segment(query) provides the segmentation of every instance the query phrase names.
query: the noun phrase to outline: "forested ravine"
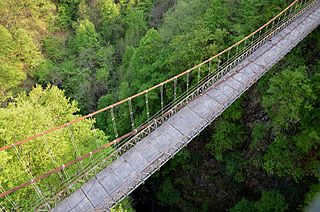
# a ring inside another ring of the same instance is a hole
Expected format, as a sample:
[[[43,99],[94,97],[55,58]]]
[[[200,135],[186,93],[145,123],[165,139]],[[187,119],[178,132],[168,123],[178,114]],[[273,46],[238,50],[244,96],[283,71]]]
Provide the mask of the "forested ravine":
[[[55,127],[107,106],[150,87],[190,68],[232,45],[260,27],[290,4],[293,0],[0,0],[0,147],[12,144],[33,135]],[[320,189],[320,71],[320,30],[316,29],[238,100],[184,149],[113,210],[118,211],[226,211],[301,211]],[[82,122],[70,130],[50,134],[43,140],[39,139],[26,144],[19,150],[22,160],[17,158],[14,151],[0,151],[0,189],[8,190],[30,180],[25,170],[29,169],[33,176],[37,176],[89,152],[113,140],[113,130],[110,118],[103,114]],[[30,207],[38,198],[31,186],[12,194],[22,211]],[[59,188],[59,176],[50,178],[41,185],[44,190],[54,193]],[[132,129],[127,119],[117,119],[118,131],[125,132]],[[2,198],[0,204],[12,210],[12,204]],[[49,157],[48,148],[54,149],[50,154],[55,155],[55,160]],[[76,168],[70,168],[68,174],[77,174]],[[136,105],[145,105],[143,99]],[[140,121],[144,117],[135,117]],[[107,153],[107,148],[100,156]],[[72,148],[75,143],[78,149]]]
[[[231,207],[230,211],[298,211],[303,209],[311,193],[318,191],[319,157],[317,150],[319,127],[319,89],[320,41],[320,30],[317,29],[274,67],[256,84],[252,87],[219,118],[206,129],[183,150],[142,186],[135,190],[131,196],[133,200],[133,206],[139,211],[225,211]],[[314,150],[307,152],[300,148],[309,148]],[[314,146],[307,147],[303,145],[311,145],[314,141]],[[278,129],[280,123],[284,128]],[[312,159],[316,165],[312,167]],[[307,195],[311,186],[312,191]],[[312,107],[308,109],[310,103]]]
[[[132,193],[133,205],[139,211],[224,211],[229,208],[233,211],[271,211],[268,207],[272,206],[273,211],[298,210],[303,208],[305,196],[311,185],[318,183],[317,176],[319,169],[319,153],[314,149],[307,153],[298,149],[314,139],[316,148],[318,137],[310,137],[319,132],[319,115],[315,111],[319,111],[319,94],[317,89],[319,82],[319,64],[320,30],[318,29],[309,36],[271,70],[236,102],[217,120],[194,140],[181,152],[143,185]],[[312,160],[317,163],[315,168],[307,166]],[[308,104],[312,104],[312,109],[307,109]],[[280,122],[284,128],[278,129]],[[291,103],[295,108],[289,108]],[[312,89],[313,95],[308,94]],[[261,196],[265,196],[264,200]]]

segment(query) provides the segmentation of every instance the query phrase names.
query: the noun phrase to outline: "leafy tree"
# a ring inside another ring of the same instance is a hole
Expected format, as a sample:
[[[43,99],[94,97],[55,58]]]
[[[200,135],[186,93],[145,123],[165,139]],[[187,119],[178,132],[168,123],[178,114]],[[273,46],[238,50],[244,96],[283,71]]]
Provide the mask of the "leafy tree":
[[[16,32],[15,37],[16,45],[16,49],[15,54],[16,52],[17,57],[22,64],[23,68],[26,71],[31,70],[37,67],[41,61],[42,57],[41,53],[39,49],[35,44],[33,41],[32,37],[30,35],[26,30],[22,29],[18,29]]]
[[[72,24],[76,19],[77,11],[78,5],[79,7],[80,0],[59,0],[58,7],[58,14],[57,23],[60,29],[65,30],[67,30]]]
[[[282,212],[287,210],[288,208],[288,204],[287,204],[285,199],[281,193],[275,190],[271,190],[273,191],[263,191],[260,200],[255,203],[255,208],[260,212]]]
[[[257,148],[258,144],[264,139],[267,133],[266,131],[268,126],[266,126],[266,123],[260,122],[255,122],[253,126],[252,133],[252,143],[250,144],[250,148],[253,149]]]
[[[260,199],[259,200],[255,202],[249,201],[245,198],[243,198],[238,202],[231,208],[230,207],[230,212],[252,212],[256,211],[263,212],[282,212],[287,210],[288,209],[288,205],[284,197],[279,191],[275,190],[270,190],[272,191],[262,191],[262,194]]]
[[[125,38],[125,42],[127,46],[132,46],[134,47],[138,45],[140,40],[143,36],[145,33],[147,29],[147,24],[145,19],[144,14],[142,10],[131,10],[125,18],[126,30]]]
[[[49,82],[50,80],[53,84],[57,84],[62,81],[61,77],[57,74],[59,71],[59,67],[56,66],[53,61],[46,59],[39,64],[39,65],[33,74],[34,79],[40,84],[45,84]]]
[[[66,129],[60,130],[29,142],[19,147],[6,151],[0,153],[1,157],[0,164],[0,178],[1,184],[6,190],[10,189],[65,163],[98,147],[107,142],[107,138],[102,131],[93,128],[94,120],[85,120]],[[28,95],[22,94],[5,108],[0,108],[0,146],[8,145],[33,135],[75,119],[80,116],[73,114],[79,111],[77,107],[77,103],[65,97],[63,92],[56,87],[47,86],[46,90],[37,85]],[[12,197],[22,208],[26,208],[36,201],[37,195],[32,188],[32,185],[14,193]],[[61,175],[50,175],[48,178],[37,184],[45,194],[48,190],[52,193],[56,192],[61,182]],[[78,168],[75,166],[65,169],[70,177],[86,166],[91,161],[83,161]],[[7,205],[9,209],[11,205]]]
[[[159,193],[157,194],[160,201],[169,205],[173,205],[178,203],[180,199],[180,192],[174,188],[170,179],[171,178],[166,178],[166,179],[161,186],[160,189]]]
[[[302,111],[312,109],[312,101],[315,97],[312,90],[309,79],[307,78],[306,71],[306,67],[299,67],[298,69],[294,70],[287,69],[281,72],[279,75],[272,78],[270,80],[269,88],[266,95],[263,96],[263,105],[266,109],[268,113],[273,120],[273,124],[274,128],[278,131],[281,129],[288,129],[291,124],[295,124],[300,121]]]
[[[99,46],[100,38],[99,34],[97,33],[93,24],[93,23],[86,19],[81,21],[80,22],[75,32],[75,41],[74,41],[79,52],[87,48],[93,48]]]
[[[170,9],[165,15],[164,22],[162,26],[159,30],[162,37],[168,41],[172,40],[175,36],[184,34],[190,32],[192,32],[197,29],[205,28],[204,24],[201,19],[203,14],[206,10],[208,2],[203,0],[187,0],[183,1],[179,0],[175,7]]]
[[[221,120],[217,125],[214,132],[212,139],[212,141],[206,146],[209,150],[213,151],[214,155],[217,160],[223,160],[223,154],[228,150],[233,150],[233,148],[240,144],[241,144],[245,141],[246,137],[245,132],[243,126],[224,120]]]
[[[129,47],[126,50],[124,57],[123,65],[122,70],[122,82],[123,82],[120,86],[120,92],[122,97],[126,97],[140,90],[142,90],[154,84],[156,79],[158,82],[159,73],[155,72],[157,71],[155,62],[156,62],[159,55],[159,51],[161,51],[161,38],[158,32],[151,28],[141,40],[139,47],[136,49]],[[150,82],[146,84],[145,82]]]
[[[109,82],[113,71],[113,60],[114,50],[112,46],[104,45],[102,43],[100,35],[96,30],[92,22],[86,19],[80,21],[76,27],[74,37],[65,42],[65,40],[56,36],[52,36],[46,39],[44,43],[46,52],[52,61],[47,60],[41,64],[35,76],[44,83],[50,82],[54,84],[60,84],[60,87],[64,88],[68,96],[72,97],[78,101],[83,113],[88,113],[96,109],[97,102],[98,98],[104,94],[110,87],[114,86],[114,84]],[[65,44],[69,48],[67,50]],[[45,67],[46,71],[43,70]]]
[[[101,29],[103,33],[104,38],[109,41],[121,36],[122,33],[123,35],[123,22],[121,22],[120,15],[120,4],[115,3],[115,1],[111,0],[102,0],[100,4],[101,24]]]
[[[86,0],[80,0],[78,8],[78,13],[79,19],[89,19],[90,17],[90,9],[88,4]]]
[[[43,46],[46,53],[47,59],[49,59],[55,62],[60,62],[64,60],[68,55],[69,52],[67,50],[65,44],[65,39],[62,38],[57,36],[49,36],[43,40]]]
[[[38,42],[37,45],[38,45],[44,36],[53,28],[53,24],[55,20],[55,14],[54,16],[55,9],[55,5],[52,1],[40,0],[2,0],[0,3],[0,15],[1,13],[0,21],[0,25],[4,26],[13,34],[17,29],[22,28],[26,30],[30,34],[34,40]]]
[[[230,209],[229,211],[232,212],[253,212],[257,210],[255,210],[255,206],[254,202],[249,201],[245,198],[243,198],[238,202],[231,208]]]
[[[17,90],[26,78],[28,74],[32,74],[34,69],[36,68],[42,59],[40,51],[34,43],[33,40],[27,31],[22,29],[18,29],[14,37],[4,26],[0,25],[0,45],[2,46],[2,50],[0,53],[0,73],[2,77],[0,81],[0,101],[4,102],[9,98],[17,92],[13,90]]]
[[[226,174],[233,177],[233,179],[237,182],[242,183],[240,182],[245,182],[246,179],[245,176],[246,171],[244,171],[248,165],[245,156],[240,152],[235,150],[234,152],[230,153],[224,157],[224,160],[226,168]]]
[[[131,199],[129,198],[127,198],[121,201],[121,202],[111,209],[111,212],[133,212],[135,211],[131,205]]]
[[[15,43],[13,38],[11,34],[4,26],[0,25],[0,45],[2,49],[0,53],[0,75],[2,76],[0,79],[0,101],[4,101],[9,97],[11,96],[11,90],[19,86],[22,81],[26,78],[26,74],[21,68],[19,65],[18,61],[16,60],[14,52],[16,43]]]
[[[297,182],[303,176],[303,172],[299,165],[299,160],[301,160],[301,153],[294,148],[289,139],[283,136],[278,136],[269,146],[267,152],[264,156],[264,161],[263,168],[268,172],[272,174],[276,174],[276,175],[281,177],[286,176],[292,176]]]
[[[298,149],[300,149],[304,154],[308,154],[311,151],[317,149],[319,144],[320,144],[320,126],[319,122],[320,118],[319,107],[319,100],[320,100],[318,95],[316,95],[316,99],[312,99],[312,101],[314,100],[314,105],[310,111],[306,110],[301,115],[301,122],[300,120],[301,128],[301,132],[297,133],[294,137],[293,139]],[[310,77],[311,79],[311,84],[314,95],[320,92],[319,79],[320,81],[320,74],[316,73]],[[319,70],[319,63],[317,67],[314,69]],[[311,157],[309,154],[309,158]]]

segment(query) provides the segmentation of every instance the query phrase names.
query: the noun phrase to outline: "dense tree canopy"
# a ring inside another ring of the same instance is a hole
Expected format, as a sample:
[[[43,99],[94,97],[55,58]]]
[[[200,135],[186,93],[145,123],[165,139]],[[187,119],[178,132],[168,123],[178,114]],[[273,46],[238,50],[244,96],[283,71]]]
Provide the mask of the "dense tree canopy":
[[[21,86],[23,82],[27,77],[27,75],[32,75],[34,70],[38,65],[42,59],[42,57],[39,49],[34,43],[32,38],[28,32],[23,29],[18,29],[13,36],[8,29],[2,25],[0,25],[0,44],[1,48],[0,57],[0,72],[1,76],[0,91],[0,101],[5,101],[13,95],[17,93],[17,89]]]
[[[71,128],[47,135],[12,150],[0,153],[1,157],[0,163],[1,171],[0,179],[2,187],[6,189],[16,186],[44,173],[96,148],[107,142],[106,137],[103,132],[92,128],[94,121],[87,120],[75,125]],[[28,95],[24,94],[20,94],[16,99],[5,108],[0,108],[0,145],[3,146],[11,144],[43,131],[73,120],[78,117],[75,113],[79,111],[76,102],[66,98],[63,92],[55,86],[42,89],[41,86],[36,86]],[[13,194],[15,199],[26,207],[30,204],[35,201],[36,196],[31,187]],[[39,185],[45,190],[52,186],[51,191],[54,192],[55,188],[55,183],[59,182],[55,175]],[[71,176],[75,170],[69,169],[68,172]]]

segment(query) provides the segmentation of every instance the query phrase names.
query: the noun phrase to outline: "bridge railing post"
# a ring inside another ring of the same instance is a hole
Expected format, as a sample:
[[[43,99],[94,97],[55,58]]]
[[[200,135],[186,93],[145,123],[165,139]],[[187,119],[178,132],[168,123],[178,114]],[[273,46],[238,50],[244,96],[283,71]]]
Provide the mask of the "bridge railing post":
[[[149,121],[150,117],[149,106],[148,91],[146,91],[145,94],[145,101],[146,109],[147,121]]]
[[[130,117],[132,130],[135,130],[135,126],[134,117],[133,111],[131,98],[127,101],[128,103],[128,105]]]
[[[163,116],[164,110],[164,84],[161,84],[160,89],[160,93],[161,107],[161,113]]]
[[[110,109],[111,118],[114,132],[115,138],[118,138],[118,132],[117,128],[115,114],[114,113],[114,109],[112,106]]]

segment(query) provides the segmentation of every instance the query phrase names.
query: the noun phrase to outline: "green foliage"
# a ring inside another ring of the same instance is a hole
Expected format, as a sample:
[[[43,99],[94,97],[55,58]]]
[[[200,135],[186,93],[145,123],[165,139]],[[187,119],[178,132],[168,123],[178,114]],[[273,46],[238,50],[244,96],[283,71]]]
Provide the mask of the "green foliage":
[[[263,212],[282,212],[287,210],[288,209],[288,205],[284,197],[279,191],[275,190],[270,190],[272,191],[262,191],[262,194],[260,199],[259,200],[255,202],[249,201],[245,198],[243,198],[238,202],[231,208],[230,207],[230,212],[252,212],[256,211]]]
[[[217,49],[215,45],[209,45],[213,40],[211,33],[208,29],[204,28],[205,29],[199,29],[180,35],[175,36],[171,41],[169,46],[170,52],[166,59],[165,64],[172,70],[176,69],[181,70],[185,69],[204,59],[203,52],[209,52],[213,54],[217,52]]]
[[[220,120],[215,128],[212,140],[206,147],[210,150],[213,151],[214,155],[217,160],[223,160],[223,154],[228,150],[232,150],[237,146],[245,141],[246,137],[245,129],[243,126],[224,120]]]
[[[265,137],[267,128],[266,123],[260,122],[255,122],[253,126],[252,133],[252,143],[250,144],[250,148],[253,149],[254,149],[258,146],[259,142],[261,142],[264,138]]]
[[[56,77],[58,76],[52,76],[52,74],[58,72],[57,68],[51,60],[43,60],[41,64],[40,63],[38,67],[33,74],[33,76],[37,81],[37,82],[42,84],[46,84],[50,78],[54,80],[51,81],[55,82],[57,82],[60,80]]]
[[[305,197],[304,204],[306,207],[315,200],[315,199],[320,193],[320,184],[318,183],[319,184],[315,184],[311,186],[308,192]]]
[[[35,76],[40,81],[38,82],[46,83],[50,82],[54,84],[60,84],[65,90],[67,95],[77,100],[83,113],[87,113],[96,109],[97,101],[98,99],[109,87],[114,86],[110,81],[111,72],[113,71],[113,60],[114,50],[112,46],[102,44],[101,37],[95,28],[92,22],[86,19],[80,21],[76,27],[74,38],[70,38],[66,41],[64,37],[54,36],[49,37],[45,40],[44,45],[47,54],[51,61],[48,60],[42,63],[38,69]]]
[[[255,206],[256,205],[252,202],[247,200],[248,199],[243,198],[238,202],[231,208],[230,209],[229,211],[232,212],[252,212],[256,211]]]
[[[123,79],[119,90],[121,98],[127,97],[137,92],[147,88],[156,83],[154,81],[158,81],[161,74],[158,69],[155,68],[158,57],[161,50],[161,38],[158,32],[151,28],[141,40],[139,47],[136,49],[132,47],[128,47],[125,52],[124,57],[122,69],[122,74],[121,78]]]
[[[86,0],[80,0],[78,8],[78,16],[80,20],[83,19],[89,19],[90,17],[90,9],[88,3],[87,4]]]
[[[15,53],[17,54],[17,57],[21,63],[22,67],[23,65],[23,70],[28,71],[33,69],[38,66],[42,58],[39,48],[35,45],[31,36],[26,30],[22,29],[18,29],[16,32],[15,37],[16,46],[17,46]]]
[[[186,33],[195,31],[196,29],[200,29],[205,27],[201,19],[203,14],[206,10],[206,6],[208,2],[203,0],[183,0],[185,1],[179,0],[175,7],[170,9],[165,15],[164,22],[162,26],[159,30],[163,38],[167,41],[173,40],[175,36],[182,35]]]
[[[246,167],[247,166],[246,161],[244,157],[240,152],[236,151],[232,153],[227,155],[224,159],[226,167],[226,174],[233,177],[235,181],[239,183],[244,182],[245,182],[245,171],[243,171],[244,167]]]
[[[107,41],[108,40],[114,40],[115,37],[120,37],[123,31],[123,23],[121,23],[120,14],[120,4],[115,3],[113,0],[102,0],[100,4],[100,8],[101,22],[101,27],[103,34]]]
[[[288,208],[288,204],[287,204],[285,199],[281,193],[277,191],[263,191],[260,200],[255,203],[255,208],[260,212],[282,212],[287,210]]]
[[[178,203],[180,199],[180,192],[174,188],[170,179],[171,178],[166,178],[162,185],[161,184],[159,192],[157,195],[159,200],[164,203],[169,205],[173,205]]]
[[[81,113],[87,113],[107,106],[121,99],[152,86],[184,70],[224,49],[253,31],[288,4],[285,0],[272,1],[268,0],[169,0],[165,1],[143,0],[93,0],[62,0],[56,1],[32,0],[2,0],[0,4],[0,76],[0,98],[4,101],[16,96],[22,89],[30,90],[34,81],[44,86],[49,82],[63,88],[67,96],[78,101]],[[254,187],[264,187],[263,181],[269,177],[280,176],[301,180],[304,176],[320,177],[318,154],[320,139],[319,99],[317,95],[320,91],[318,70],[320,65],[314,58],[319,51],[319,36],[315,36],[307,43],[313,43],[294,50],[294,56],[289,56],[277,69],[285,70],[275,74],[262,86],[269,90],[263,96],[263,105],[271,119],[271,128],[256,114],[247,111],[246,98],[237,101],[223,113],[221,120],[216,122],[211,141],[206,146],[212,154],[201,152],[195,155],[187,149],[176,156],[162,174],[166,177],[176,170],[183,173],[198,171],[200,165],[208,169],[194,181],[206,182],[204,186],[214,190],[217,198],[224,199],[218,205],[228,206],[225,195],[236,200],[231,194]],[[74,119],[79,110],[75,103],[65,98],[62,92],[55,87],[44,90],[37,86],[28,96],[23,94],[6,108],[1,109],[0,133],[2,145],[7,142],[11,143],[30,135]],[[75,126],[74,132],[79,146],[79,152],[73,151],[69,132],[65,131],[58,135],[53,134],[47,138],[48,144],[59,148],[52,154],[57,155],[58,165],[107,141],[100,130],[91,130],[94,120]],[[168,178],[156,185],[160,189],[154,193],[161,202],[175,207],[184,205],[185,210],[195,210],[201,208],[211,211],[213,203],[207,196],[205,188],[184,195],[177,185],[190,186],[191,182],[189,175],[187,179],[182,177]],[[1,170],[0,181],[8,189],[26,180],[26,174],[13,152],[0,155],[0,164],[4,164],[7,169]],[[33,174],[37,175],[55,166],[48,154],[38,154],[39,151],[48,153],[42,139],[22,150],[23,159],[29,157],[28,152],[34,153],[30,160]],[[272,209],[281,211],[280,196],[273,193],[264,195],[254,209],[254,203],[243,199],[235,206],[235,211],[258,211],[258,206],[265,210],[271,210],[268,201],[275,201],[280,206]],[[114,109],[119,135],[132,130],[127,104]],[[97,126],[112,138],[115,138],[110,110],[97,116]],[[146,121],[145,100],[143,96],[133,101],[135,122],[137,126]],[[148,93],[150,113],[159,111],[159,92]],[[34,199],[33,190],[25,190],[14,197],[26,205]],[[51,178],[40,186],[46,190],[49,183],[55,185],[59,181],[55,178]],[[172,100],[172,88],[168,88],[165,97],[166,102]],[[127,210],[123,202],[118,208],[121,212]],[[152,23],[153,16],[159,16],[156,24]],[[17,180],[6,180],[13,173]],[[229,183],[234,191],[225,192]],[[246,128],[252,126],[252,136]],[[272,187],[277,179],[269,180]],[[98,135],[98,139],[92,137],[94,133]],[[213,154],[219,161],[213,160]],[[216,168],[207,165],[213,163]],[[69,173],[76,173],[73,168]],[[157,29],[149,28],[156,25]]]
[[[266,109],[268,113],[273,120],[273,126],[278,132],[281,129],[289,129],[290,124],[294,124],[300,121],[302,111],[307,110],[311,110],[312,108],[311,102],[315,97],[312,90],[309,79],[307,77],[306,72],[306,68],[302,66],[295,70],[287,69],[283,71],[278,75],[270,79],[269,90],[268,88],[267,94],[263,96],[263,105]]]
[[[56,21],[59,28],[63,30],[67,30],[72,24],[76,19],[77,10],[80,0],[60,0],[58,4],[58,16]]]
[[[131,205],[131,201],[129,200],[132,200],[128,197],[127,197],[114,207],[111,210],[111,212],[133,212],[135,211]]]
[[[99,46],[100,38],[100,37],[96,31],[94,26],[93,23],[86,19],[85,20],[81,20],[75,32],[75,39],[76,49],[80,52],[84,50],[89,48],[93,48]]]
[[[0,19],[0,25],[3,25],[13,33],[18,29],[23,28],[38,42],[45,36],[52,27],[55,20],[54,12],[56,7],[52,1],[42,0],[2,0],[0,3],[0,12],[1,16]]]
[[[298,149],[304,153],[304,154],[308,154],[311,150],[318,149],[320,142],[320,124],[319,119],[320,121],[319,104],[319,95],[316,95],[316,100],[312,99],[313,102],[314,100],[314,104],[315,106],[310,111],[306,110],[303,112],[301,122],[301,132],[296,134],[293,138],[294,141]],[[320,91],[319,83],[317,83],[320,79],[320,74],[316,73],[310,77],[311,79],[311,83],[312,89],[314,94],[318,94]],[[316,70],[320,70],[318,65],[315,69]]]
[[[60,4],[58,7],[59,15],[57,20],[59,28],[65,30],[71,25],[72,21],[71,17],[72,13],[71,9],[69,8],[67,4]]]
[[[48,36],[43,42],[43,46],[47,55],[48,59],[50,59],[54,61],[63,61],[65,57],[66,57],[68,53],[65,47],[65,41],[63,38],[56,36]]]
[[[241,118],[244,112],[243,109],[242,104],[243,100],[241,97],[235,101],[230,107],[226,109],[222,115],[223,119],[228,120],[235,122],[240,121]]]
[[[264,161],[263,168],[268,172],[272,174],[276,174],[276,175],[281,177],[286,176],[292,176],[297,182],[303,176],[303,172],[298,163],[301,158],[301,154],[292,146],[290,140],[283,136],[278,136],[269,146],[267,152],[264,156]]]
[[[33,71],[38,65],[42,59],[40,52],[36,45],[34,44],[33,40],[27,31],[23,29],[18,29],[14,37],[4,26],[0,25],[0,45],[2,49],[0,53],[0,75],[2,76],[0,80],[0,100],[1,102],[5,101],[9,98],[16,93],[16,91],[25,79],[28,74],[32,74]]]
[[[143,36],[145,33],[147,29],[147,24],[145,19],[143,10],[131,10],[125,18],[126,31],[125,38],[125,42],[127,46],[136,46],[138,45],[140,40]]]
[[[9,97],[12,95],[11,90],[15,88],[25,79],[27,73],[23,72],[23,71],[19,65],[18,60],[17,62],[14,56],[15,44],[15,43],[11,34],[6,28],[1,25],[0,26],[0,46],[2,46],[2,50],[0,53],[0,75],[2,76],[0,79],[0,101],[4,101]]]
[[[1,153],[0,165],[1,169],[0,181],[3,188],[7,190],[26,182],[35,177],[40,175],[73,159],[90,151],[107,142],[107,139],[103,132],[92,128],[95,120],[85,120],[66,129],[62,129],[57,132],[49,134],[25,144],[15,150],[12,149]],[[56,87],[48,87],[42,90],[41,86],[37,86],[28,95],[22,94],[12,102],[5,108],[0,108],[0,146],[8,145],[24,139],[31,136],[78,118],[74,113],[78,112],[77,103],[65,97],[63,92]],[[31,186],[15,192],[12,197],[22,208],[26,208],[36,202],[37,196]],[[60,184],[60,180],[59,175],[50,175],[48,178],[37,184],[45,192],[49,191],[55,194]],[[65,170],[72,176],[78,171],[77,167],[72,167]],[[89,161],[83,161],[82,166],[84,167]],[[12,207],[7,205],[8,208]]]

